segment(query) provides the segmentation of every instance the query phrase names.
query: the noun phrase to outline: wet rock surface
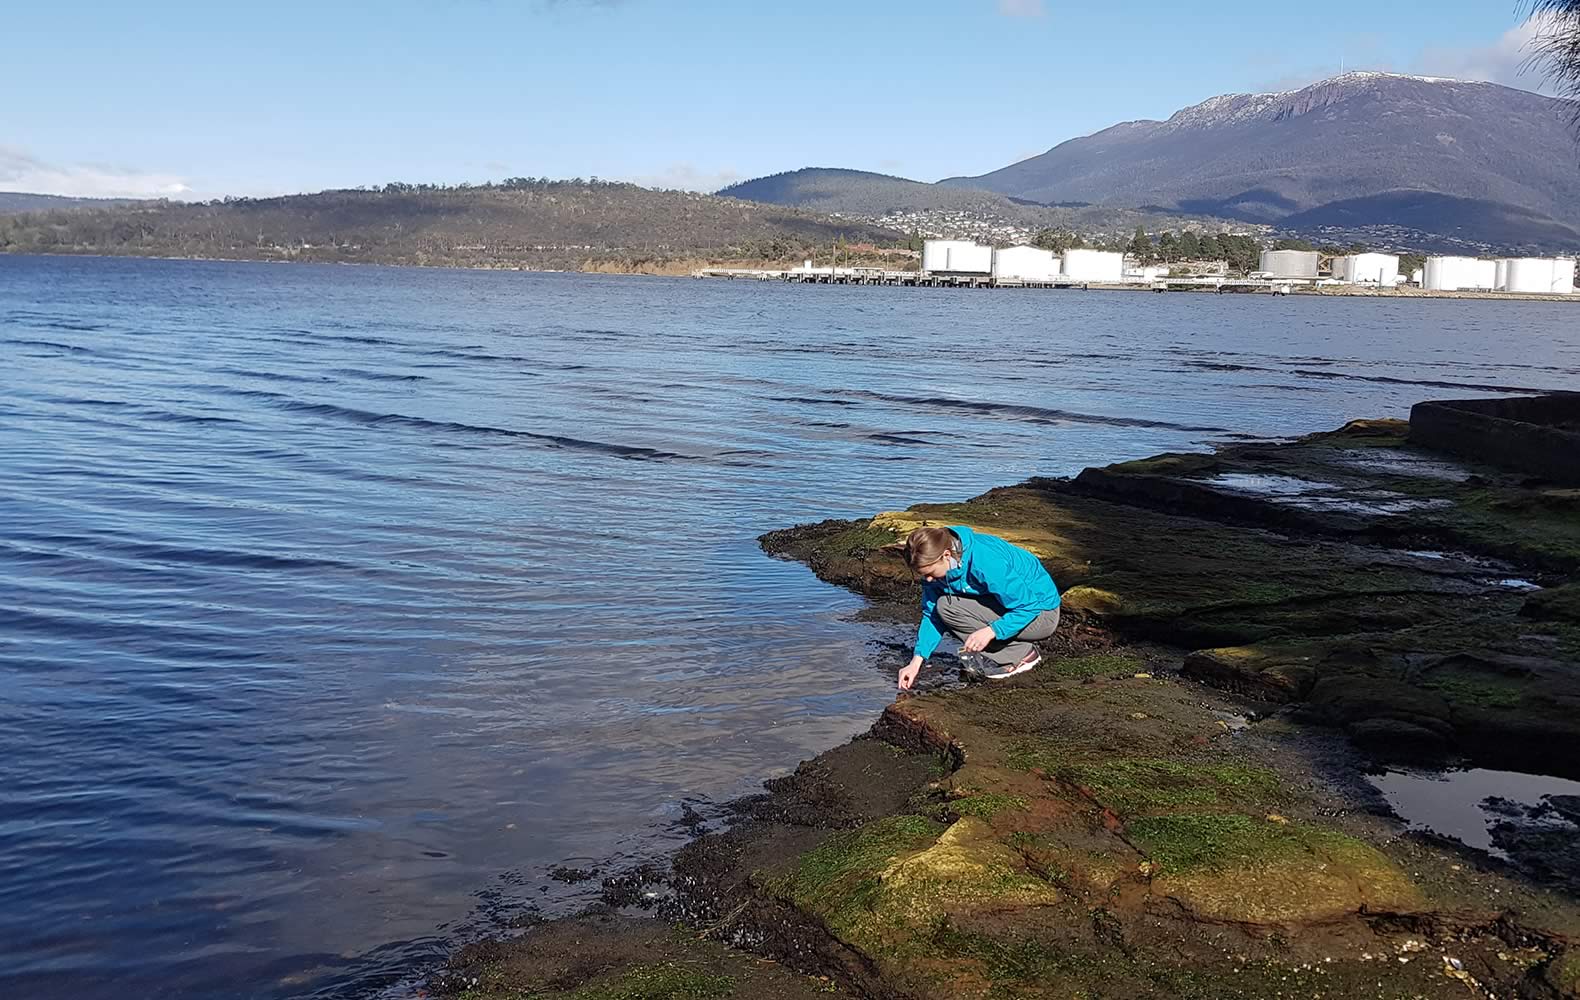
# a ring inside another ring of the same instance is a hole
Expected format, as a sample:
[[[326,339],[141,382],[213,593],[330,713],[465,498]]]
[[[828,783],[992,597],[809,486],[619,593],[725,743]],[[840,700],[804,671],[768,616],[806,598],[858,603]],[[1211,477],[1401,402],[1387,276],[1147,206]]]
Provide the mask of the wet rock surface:
[[[580,1000],[808,1000],[845,994],[827,979],[795,972],[770,961],[702,939],[672,925],[609,914],[595,914],[542,925],[521,939],[478,943],[462,950],[433,988],[442,995],[485,1000],[528,997]]]
[[[1579,802],[1552,795],[1537,809],[1515,804],[1489,831],[1519,866],[1408,833],[1359,775],[1367,759],[1420,763],[1465,756],[1572,774],[1580,725],[1580,636],[1565,589],[1580,558],[1580,520],[1564,491],[1414,449],[1397,422],[1368,422],[1293,443],[1232,445],[1214,455],[1172,456],[992,491],[974,500],[772,532],[763,547],[888,606],[914,608],[915,584],[892,548],[913,526],[966,523],[1038,553],[1065,591],[1065,622],[1038,671],[1001,684],[939,683],[888,708],[870,735],[821,756],[733,807],[734,825],[700,837],[677,857],[661,914],[690,928],[657,962],[707,962],[721,942],[830,979],[794,981],[874,997],[1548,997],[1580,995],[1580,914],[1572,855]],[[655,963],[634,953],[598,967],[615,994],[530,979],[528,953],[564,965],[593,947],[559,925],[459,956],[450,994],[655,997],[731,995],[617,978]],[[1370,499],[1371,505],[1290,503],[1286,480],[1326,484],[1317,493]],[[1247,493],[1245,476],[1279,476],[1280,490]]]
[[[1143,637],[1186,649],[1185,674],[1216,686],[1300,706],[1315,719],[1346,730],[1382,760],[1420,761],[1470,753],[1509,768],[1561,766],[1580,776],[1580,754],[1558,762],[1546,748],[1580,737],[1580,628],[1572,575],[1580,560],[1580,498],[1512,473],[1467,464],[1413,447],[1401,422],[1373,421],[1290,443],[1233,445],[1211,455],[1171,455],[1084,472],[1074,480],[1034,480],[959,504],[925,504],[858,522],[831,522],[764,536],[768,550],[804,560],[823,578],[890,600],[914,594],[914,584],[888,547],[917,525],[963,523],[1000,535],[1039,554],[1066,592],[1067,615],[1128,638]],[[1433,501],[1430,505],[1388,511],[1290,506],[1287,492],[1247,493],[1240,478],[1225,488],[1222,477],[1255,475],[1317,484],[1332,497],[1389,493]]]

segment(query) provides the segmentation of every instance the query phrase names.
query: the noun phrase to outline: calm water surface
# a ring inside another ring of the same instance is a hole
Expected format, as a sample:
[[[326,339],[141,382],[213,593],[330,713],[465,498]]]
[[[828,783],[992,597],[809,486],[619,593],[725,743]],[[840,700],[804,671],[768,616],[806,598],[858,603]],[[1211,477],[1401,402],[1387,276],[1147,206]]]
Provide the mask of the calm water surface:
[[[1354,416],[1401,416],[1419,399],[1580,384],[1580,309],[1561,304],[822,287],[527,274],[0,256],[0,942],[0,995],[38,997],[359,996],[478,925],[480,912],[540,901],[547,867],[572,859],[650,857],[679,842],[681,803],[724,800],[865,727],[889,697],[900,654],[854,617],[861,602],[757,551],[756,534],[795,522],[973,495],[993,485],[1171,449],[1200,449],[1234,434],[1281,435],[1330,428]]]

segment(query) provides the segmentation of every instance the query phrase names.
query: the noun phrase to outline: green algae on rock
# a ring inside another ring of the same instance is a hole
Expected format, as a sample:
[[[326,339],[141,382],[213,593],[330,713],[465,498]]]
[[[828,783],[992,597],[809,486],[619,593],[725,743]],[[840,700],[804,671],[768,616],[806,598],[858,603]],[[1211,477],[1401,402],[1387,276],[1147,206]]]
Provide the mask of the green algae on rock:
[[[827,980],[798,973],[659,922],[602,914],[546,923],[513,940],[474,943],[455,955],[447,972],[433,984],[436,993],[451,1000],[777,1000],[823,1000],[841,991]]]
[[[905,816],[878,821],[857,831],[838,834],[802,857],[785,876],[770,874],[760,883],[768,892],[782,894],[798,908],[822,920],[841,940],[868,953],[903,953],[934,930],[948,917],[957,917],[972,908],[1037,905],[1058,899],[1057,889],[1028,872],[1021,854],[995,840],[983,822],[968,815],[945,827],[921,817]]]
[[[1125,832],[1159,869],[1152,879],[1152,889],[1205,919],[1274,926],[1308,924],[1364,912],[1406,913],[1423,908],[1423,898],[1395,864],[1377,850],[1348,835],[1314,825],[1228,813],[1148,816],[1128,824]]]

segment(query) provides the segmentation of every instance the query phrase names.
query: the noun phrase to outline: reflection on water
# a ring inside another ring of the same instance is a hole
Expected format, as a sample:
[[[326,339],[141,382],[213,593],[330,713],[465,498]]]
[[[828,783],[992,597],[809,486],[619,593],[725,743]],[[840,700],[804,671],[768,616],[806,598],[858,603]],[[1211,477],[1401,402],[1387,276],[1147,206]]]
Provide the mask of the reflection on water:
[[[1580,781],[1480,768],[1442,772],[1395,770],[1368,776],[1368,780],[1381,792],[1393,810],[1413,828],[1459,840],[1467,846],[1507,859],[1508,855],[1493,841],[1493,827],[1511,816],[1510,805],[1537,809],[1551,797],[1580,795]]]
[[[647,858],[684,838],[681,802],[725,799],[864,728],[893,694],[894,652],[874,627],[851,620],[861,602],[757,551],[755,535],[790,523],[972,495],[1000,483],[1249,434],[1288,435],[1335,427],[1355,415],[1401,416],[1419,399],[1505,386],[1572,386],[1580,361],[1572,315],[1563,304],[1060,293],[956,295],[925,289],[821,287],[498,273],[0,256],[0,679],[0,993],[32,997],[168,996],[354,994],[415,957],[434,955],[475,916],[554,898],[547,870],[572,858]],[[1501,347],[1512,313],[1522,329],[1518,352]]]
[[[1348,489],[1338,485],[1278,474],[1252,473],[1221,473],[1203,482],[1225,491],[1266,497],[1273,502],[1308,510],[1375,516],[1393,515],[1416,510],[1445,506],[1451,501],[1438,499],[1409,497],[1402,493],[1381,489]]]

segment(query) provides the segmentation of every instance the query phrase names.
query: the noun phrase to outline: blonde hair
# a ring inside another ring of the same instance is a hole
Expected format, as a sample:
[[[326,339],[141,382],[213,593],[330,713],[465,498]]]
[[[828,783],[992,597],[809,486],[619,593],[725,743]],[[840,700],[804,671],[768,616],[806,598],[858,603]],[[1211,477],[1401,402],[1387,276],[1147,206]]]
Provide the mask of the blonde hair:
[[[937,562],[947,554],[960,552],[960,542],[957,536],[947,528],[939,527],[924,527],[913,530],[906,539],[904,549],[907,562],[913,570],[918,570]]]

